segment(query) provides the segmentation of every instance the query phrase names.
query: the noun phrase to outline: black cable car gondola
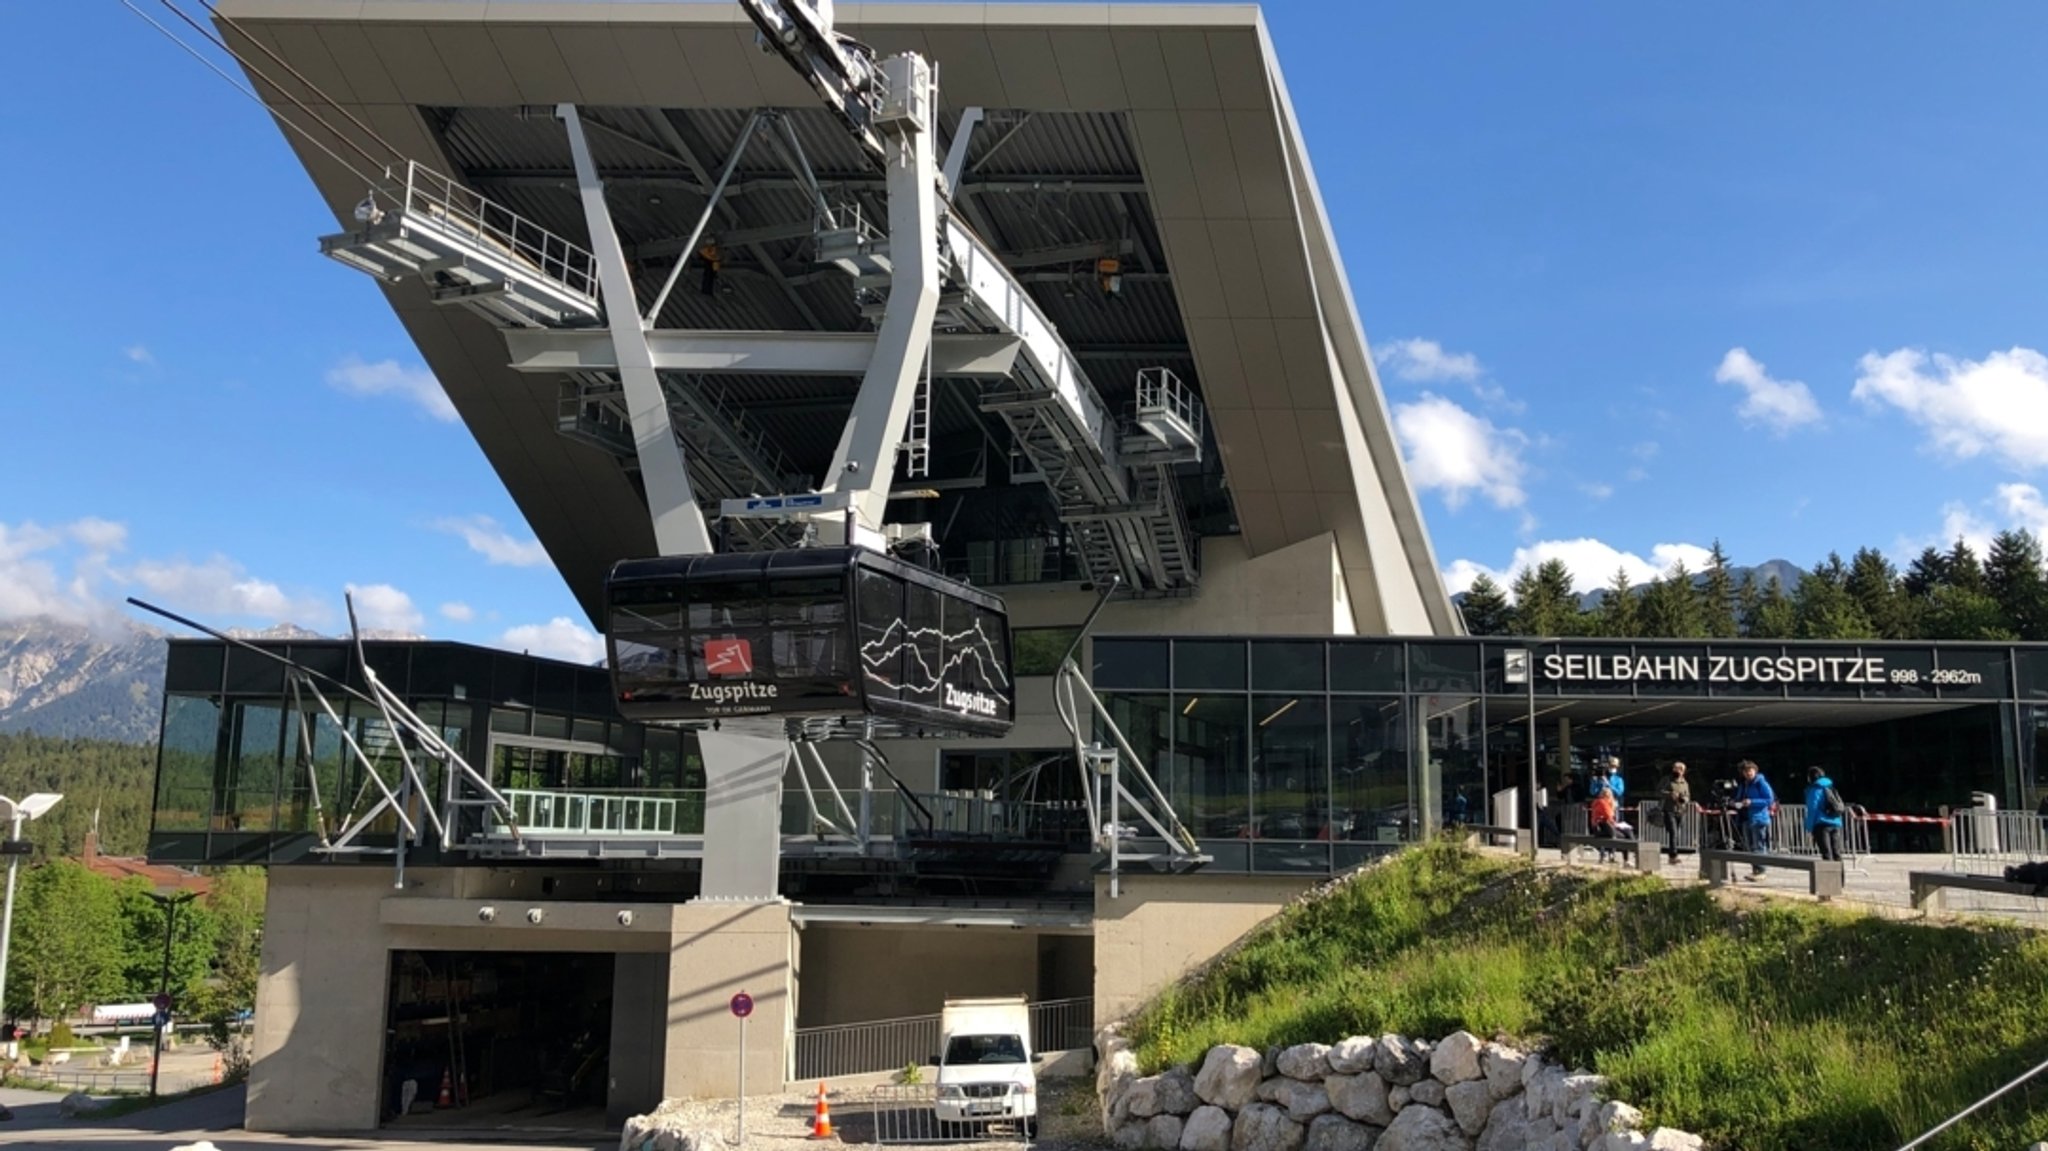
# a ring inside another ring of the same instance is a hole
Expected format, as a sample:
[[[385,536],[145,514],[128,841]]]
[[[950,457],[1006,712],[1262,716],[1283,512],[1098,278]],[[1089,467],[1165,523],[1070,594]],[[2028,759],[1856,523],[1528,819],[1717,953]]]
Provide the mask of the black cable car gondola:
[[[998,597],[880,553],[854,546],[621,561],[607,580],[609,661],[618,710],[626,719],[690,723],[742,716],[873,717],[897,729],[1001,735],[1012,725],[1014,706],[1006,610]]]

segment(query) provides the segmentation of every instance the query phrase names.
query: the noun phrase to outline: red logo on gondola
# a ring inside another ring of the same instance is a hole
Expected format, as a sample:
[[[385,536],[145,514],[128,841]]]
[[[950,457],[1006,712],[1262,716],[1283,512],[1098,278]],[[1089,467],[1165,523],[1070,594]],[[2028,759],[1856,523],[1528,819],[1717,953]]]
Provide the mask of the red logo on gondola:
[[[715,676],[739,676],[752,674],[754,670],[750,642],[743,638],[726,639],[706,639],[703,647],[707,674]]]

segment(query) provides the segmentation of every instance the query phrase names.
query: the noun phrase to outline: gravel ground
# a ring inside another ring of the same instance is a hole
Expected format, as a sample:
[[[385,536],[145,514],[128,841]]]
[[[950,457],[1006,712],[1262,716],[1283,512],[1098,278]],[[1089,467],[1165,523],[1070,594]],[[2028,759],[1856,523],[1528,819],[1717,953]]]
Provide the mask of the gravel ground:
[[[839,1142],[846,1145],[878,1146],[885,1138],[888,1146],[942,1146],[964,1149],[1017,1149],[1023,1142],[998,1131],[994,1136],[943,1142],[929,1112],[929,1102],[919,1106],[913,1100],[928,1099],[928,1088],[849,1088],[830,1092],[830,1116]],[[1110,1146],[1100,1130],[1092,1081],[1084,1079],[1041,1080],[1039,1138],[1031,1145],[1053,1151],[1094,1151]],[[808,1139],[815,1108],[815,1093],[751,1098],[747,1104],[745,1148],[749,1151],[792,1151],[798,1145],[817,1146]],[[735,1105],[728,1100],[687,1103],[679,1107],[685,1123],[721,1133],[729,1146],[739,1147]]]

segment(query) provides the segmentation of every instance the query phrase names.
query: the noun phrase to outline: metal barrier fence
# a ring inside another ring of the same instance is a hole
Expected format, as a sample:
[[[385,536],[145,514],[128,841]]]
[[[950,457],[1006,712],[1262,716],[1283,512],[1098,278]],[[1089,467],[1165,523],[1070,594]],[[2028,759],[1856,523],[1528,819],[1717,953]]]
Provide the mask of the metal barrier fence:
[[[864,1112],[856,1121],[872,1125],[873,1142],[882,1145],[898,1145],[1013,1142],[1028,1145],[1036,1131],[1031,1096],[1017,1090],[1017,1085],[1004,1083],[941,1088],[934,1084],[881,1086],[866,1093]],[[860,1132],[855,1128],[842,1137],[848,1142],[857,1141]]]
[[[1697,850],[1700,846],[1738,848],[1742,845],[1738,816],[1693,805],[1679,815],[1676,840],[1679,850]],[[1771,853],[1807,856],[1818,855],[1818,847],[1806,830],[1804,804],[1780,805],[1772,812],[1766,846]],[[1857,864],[1871,852],[1868,813],[1861,805],[1851,805],[1843,825],[1841,851],[1849,871],[1868,873]],[[1666,844],[1672,840],[1662,821],[1661,804],[1647,799],[1637,806],[1633,822],[1634,838]],[[1581,803],[1565,808],[1563,824],[1566,834],[1588,835],[1587,808]]]
[[[804,1083],[846,1076],[896,1071],[911,1065],[925,1066],[931,1064],[940,1047],[940,1015],[935,1014],[885,1020],[799,1029],[794,1033],[793,1082]],[[1082,997],[1030,1003],[1031,1046],[1034,1053],[1083,1049],[1093,1045],[1093,999]]]
[[[704,793],[699,791],[653,792],[579,792],[525,789],[503,789],[513,817],[522,832],[536,834],[601,835],[669,835],[702,833]]]
[[[1997,875],[2010,865],[2048,859],[2048,817],[2025,811],[2000,811],[1983,808],[1963,808],[1950,812],[1950,839],[1951,871]]]
[[[27,1067],[8,1070],[3,1078],[7,1081],[49,1086],[61,1086],[91,1094],[127,1094],[148,1092],[149,1076],[147,1070],[104,1070],[85,1067],[74,1069],[67,1066],[55,1067]]]

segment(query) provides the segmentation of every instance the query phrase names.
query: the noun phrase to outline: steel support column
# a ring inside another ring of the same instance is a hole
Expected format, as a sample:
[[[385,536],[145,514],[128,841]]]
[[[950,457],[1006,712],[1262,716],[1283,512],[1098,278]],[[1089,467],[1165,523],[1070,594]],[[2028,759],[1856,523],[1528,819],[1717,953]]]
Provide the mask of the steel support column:
[[[598,269],[607,324],[610,331],[657,546],[663,556],[705,554],[714,550],[705,518],[696,501],[681,448],[672,425],[667,399],[653,364],[630,275],[604,199],[604,192],[574,104],[557,105],[557,114],[566,127],[577,176],[578,188]]]

